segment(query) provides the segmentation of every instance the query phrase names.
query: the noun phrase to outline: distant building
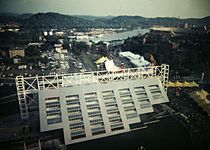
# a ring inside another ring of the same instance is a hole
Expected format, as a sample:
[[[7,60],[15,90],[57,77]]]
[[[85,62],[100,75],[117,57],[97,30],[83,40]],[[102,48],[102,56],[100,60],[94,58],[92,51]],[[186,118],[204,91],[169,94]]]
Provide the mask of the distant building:
[[[58,32],[55,32],[55,35],[58,36],[63,36],[64,34],[64,32],[62,31]]]
[[[35,46],[42,47],[40,46],[44,43],[29,43],[28,46]]]
[[[165,32],[169,32],[174,31],[177,29],[173,27],[165,27],[161,26],[157,26],[155,27],[150,28],[150,30],[154,31]]]
[[[78,40],[82,40],[90,38],[88,36],[88,35],[77,35],[76,38]]]
[[[124,40],[113,40],[115,41],[111,41],[110,45],[113,46],[118,46],[123,44],[124,42]]]
[[[49,31],[49,35],[52,36],[53,35],[53,31]]]
[[[189,26],[188,23],[185,23],[184,26],[185,29],[188,29]]]
[[[17,49],[13,49],[9,50],[9,54],[10,58],[12,58],[18,56],[25,57],[25,50],[23,49],[15,48]]]

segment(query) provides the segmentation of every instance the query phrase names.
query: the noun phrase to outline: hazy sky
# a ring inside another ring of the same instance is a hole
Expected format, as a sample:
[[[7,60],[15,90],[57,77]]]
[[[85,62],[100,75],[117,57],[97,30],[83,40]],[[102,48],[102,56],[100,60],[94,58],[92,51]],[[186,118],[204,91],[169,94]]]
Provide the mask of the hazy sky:
[[[26,13],[49,12],[56,12],[64,14],[75,15],[93,15],[98,16],[115,15],[113,16],[122,15],[136,15],[148,17],[175,17],[180,16],[181,18],[194,17],[201,17],[210,16],[210,0],[0,0],[0,12]]]

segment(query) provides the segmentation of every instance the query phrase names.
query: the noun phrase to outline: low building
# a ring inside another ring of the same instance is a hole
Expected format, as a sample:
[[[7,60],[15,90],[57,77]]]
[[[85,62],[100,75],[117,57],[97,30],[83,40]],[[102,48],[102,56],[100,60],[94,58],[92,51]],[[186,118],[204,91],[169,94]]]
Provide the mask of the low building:
[[[120,52],[119,55],[121,57],[123,57],[129,60],[131,64],[132,63],[135,67],[143,67],[148,66],[151,64],[149,62],[144,59],[144,57],[137,54],[135,54],[129,51],[124,51],[126,52]]]
[[[17,56],[25,57],[25,50],[20,48],[17,48],[9,50],[9,54],[10,58],[17,57],[15,56],[19,57]]]
[[[123,44],[124,42],[124,40],[113,40],[115,41],[111,41],[110,45],[113,46],[118,46]]]
[[[55,35],[58,36],[63,36],[64,34],[64,32],[63,31],[57,32],[59,31],[55,32]]]
[[[20,64],[21,63],[21,59],[18,57],[14,57],[13,59],[13,63],[16,64]]]

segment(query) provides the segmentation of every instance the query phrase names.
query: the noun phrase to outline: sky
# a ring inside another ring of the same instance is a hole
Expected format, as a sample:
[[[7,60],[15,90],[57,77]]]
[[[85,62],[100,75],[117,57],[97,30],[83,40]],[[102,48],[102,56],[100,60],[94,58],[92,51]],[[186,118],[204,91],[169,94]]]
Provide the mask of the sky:
[[[113,15],[111,16],[126,15],[135,15],[147,17],[170,17],[191,18],[200,18],[210,16],[210,0],[0,0],[0,12],[6,12],[22,14],[23,13],[27,13],[50,12],[55,12],[63,14],[74,15],[85,15],[104,16]]]

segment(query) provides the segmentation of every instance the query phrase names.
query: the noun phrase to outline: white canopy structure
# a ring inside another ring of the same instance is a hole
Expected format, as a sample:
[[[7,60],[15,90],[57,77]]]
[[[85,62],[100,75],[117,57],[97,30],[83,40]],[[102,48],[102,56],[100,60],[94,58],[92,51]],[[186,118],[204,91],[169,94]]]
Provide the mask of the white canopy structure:
[[[107,59],[105,63],[105,67],[107,71],[120,71],[120,68],[116,66],[115,65],[113,61],[114,60],[111,60]]]

